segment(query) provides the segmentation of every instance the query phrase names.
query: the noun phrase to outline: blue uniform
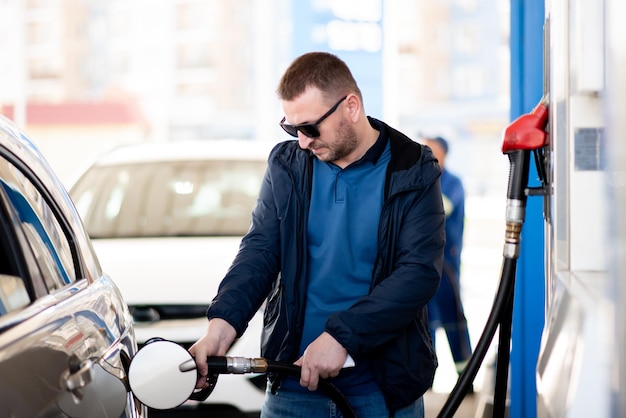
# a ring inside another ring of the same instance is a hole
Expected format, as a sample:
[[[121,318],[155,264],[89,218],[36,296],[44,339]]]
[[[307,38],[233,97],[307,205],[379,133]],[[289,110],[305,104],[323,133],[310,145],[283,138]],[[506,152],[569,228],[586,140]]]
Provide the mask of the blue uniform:
[[[428,305],[429,325],[434,340],[436,330],[441,327],[445,330],[453,359],[460,374],[466,362],[470,357],[472,352],[466,320],[460,294],[460,277],[461,255],[463,242],[464,222],[465,213],[464,208],[465,194],[461,180],[455,175],[444,169],[440,178],[446,217],[446,241],[444,253],[444,265],[439,289]]]

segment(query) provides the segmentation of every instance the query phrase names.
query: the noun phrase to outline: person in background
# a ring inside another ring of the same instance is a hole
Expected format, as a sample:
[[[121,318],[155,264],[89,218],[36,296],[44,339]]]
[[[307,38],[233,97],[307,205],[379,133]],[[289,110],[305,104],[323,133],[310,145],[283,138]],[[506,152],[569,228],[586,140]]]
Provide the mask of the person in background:
[[[441,328],[445,331],[457,373],[461,374],[471,356],[472,352],[467,323],[461,298],[460,289],[461,255],[463,244],[465,209],[465,194],[463,184],[459,177],[449,171],[445,166],[445,162],[449,149],[448,141],[439,136],[429,138],[424,138],[422,142],[431,148],[438,161],[442,170],[441,185],[446,216],[446,242],[444,252],[444,263],[442,277],[438,291],[428,304],[429,323],[432,336],[434,342],[437,329]]]
[[[268,377],[268,389],[261,416],[265,418],[284,417],[331,417],[336,408],[326,394],[317,391],[320,379],[327,379],[344,394],[358,417],[424,417],[423,395],[432,384],[437,361],[428,328],[427,304],[439,286],[445,241],[445,217],[439,179],[441,171],[431,150],[377,119],[366,116],[362,95],[347,65],[334,54],[313,52],[297,57],[282,76],[277,91],[285,115],[279,124],[292,139],[280,143],[270,152],[267,169],[248,231],[232,264],[207,311],[209,329],[190,349],[200,373],[198,388],[207,386],[207,356],[224,356],[235,339],[243,334],[249,321],[265,301],[261,356],[273,361],[294,363],[302,368],[299,378],[272,372]],[[342,367],[352,357],[355,367]]]

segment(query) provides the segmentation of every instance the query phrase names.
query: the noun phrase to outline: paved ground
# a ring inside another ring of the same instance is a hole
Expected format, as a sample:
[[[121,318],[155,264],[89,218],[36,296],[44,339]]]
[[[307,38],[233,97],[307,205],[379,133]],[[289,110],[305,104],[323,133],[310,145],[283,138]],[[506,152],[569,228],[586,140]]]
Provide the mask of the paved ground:
[[[438,416],[449,397],[449,393],[441,393],[430,391],[424,395],[425,413],[425,418],[434,418]],[[472,394],[465,397],[454,415],[455,418],[475,418],[479,396],[478,394]]]

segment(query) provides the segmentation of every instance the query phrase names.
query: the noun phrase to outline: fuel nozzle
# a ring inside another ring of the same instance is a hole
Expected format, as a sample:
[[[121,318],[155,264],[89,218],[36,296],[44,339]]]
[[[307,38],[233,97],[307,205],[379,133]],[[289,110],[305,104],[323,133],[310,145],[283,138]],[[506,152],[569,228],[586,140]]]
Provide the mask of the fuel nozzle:
[[[548,136],[545,130],[548,120],[549,111],[548,106],[549,98],[546,94],[531,112],[520,116],[507,127],[504,133],[502,149],[503,153],[519,150],[532,150],[540,148],[548,144]]]
[[[268,362],[263,358],[255,358],[233,357],[227,356],[225,357],[210,357],[207,359],[209,370],[216,373],[225,374],[236,374],[259,373],[263,373],[267,371],[268,367]]]
[[[267,372],[268,366],[267,360],[263,358],[252,358],[225,356],[211,356],[207,358],[208,369],[210,373],[217,374],[238,374],[259,373],[263,373]],[[178,369],[182,372],[185,372],[193,370],[197,367],[194,359],[190,359],[180,364]]]
[[[507,193],[506,227],[504,258],[517,258],[519,254],[520,233],[525,217],[530,159],[530,152],[536,153],[548,144],[548,136],[545,130],[548,120],[549,113],[548,108],[548,97],[546,94],[530,113],[522,115],[512,122],[505,130],[503,141],[502,150],[509,158],[510,166],[509,179]],[[538,167],[539,171],[543,172],[542,167]]]

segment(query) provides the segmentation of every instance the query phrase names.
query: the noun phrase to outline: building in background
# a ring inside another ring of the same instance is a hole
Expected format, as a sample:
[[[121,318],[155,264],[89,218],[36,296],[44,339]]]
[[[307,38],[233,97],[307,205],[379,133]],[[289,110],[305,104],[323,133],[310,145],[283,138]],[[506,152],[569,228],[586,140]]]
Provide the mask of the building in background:
[[[192,138],[220,138],[231,137],[277,141],[283,137],[276,122],[283,116],[274,90],[281,73],[294,57],[309,50],[327,50],[341,56],[351,68],[364,93],[367,113],[385,120],[414,137],[419,133],[445,135],[455,146],[449,162],[465,179],[469,192],[490,191],[495,180],[485,171],[506,162],[499,151],[500,132],[508,120],[508,3],[491,0],[263,0],[0,0],[0,106],[12,106],[14,118],[28,130],[28,107],[38,105],[67,107],[67,103],[104,104],[102,109],[131,104],[140,110],[147,127],[136,132],[135,140],[170,141]],[[67,157],[50,155],[52,162]],[[85,141],[98,137],[85,134]]]
[[[388,3],[389,24],[385,26],[395,38],[393,51],[389,51],[396,68],[388,77],[398,95],[394,99],[395,113],[400,129],[410,134],[421,133],[427,136],[443,135],[454,145],[446,163],[463,177],[466,187],[470,193],[484,193],[503,189],[506,176],[493,177],[494,167],[503,173],[508,171],[508,161],[501,154],[501,134],[509,119],[509,2],[490,0],[452,0],[443,2],[435,0],[400,0]]]
[[[291,14],[290,59],[309,51],[318,50],[328,51],[341,57],[350,68],[362,92],[366,113],[377,118],[383,118],[383,81],[384,77],[383,42],[383,0],[352,0],[330,1],[307,0],[303,1],[293,0]]]
[[[265,5],[270,6],[274,17],[277,1],[222,0],[218,1],[188,0],[74,0],[43,1],[2,0],[0,4],[0,19],[6,35],[0,38],[0,72],[5,73],[0,82],[0,104],[13,104],[23,100],[30,103],[99,102],[137,102],[151,125],[150,139],[165,140],[199,137],[205,138],[230,136],[254,138],[255,111],[275,101],[270,94],[263,105],[259,104],[256,84],[266,82],[258,78],[261,73],[279,74],[272,49],[260,43],[275,44],[272,33],[279,39],[280,29],[256,10]]]

